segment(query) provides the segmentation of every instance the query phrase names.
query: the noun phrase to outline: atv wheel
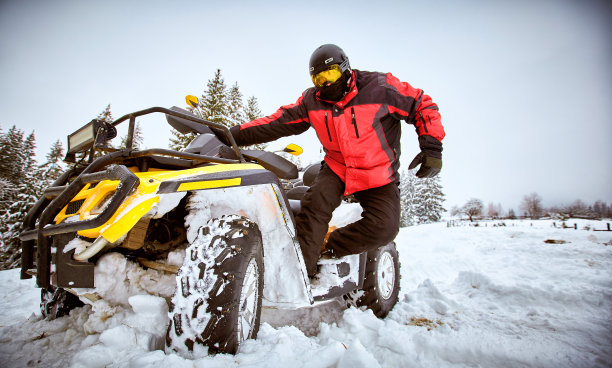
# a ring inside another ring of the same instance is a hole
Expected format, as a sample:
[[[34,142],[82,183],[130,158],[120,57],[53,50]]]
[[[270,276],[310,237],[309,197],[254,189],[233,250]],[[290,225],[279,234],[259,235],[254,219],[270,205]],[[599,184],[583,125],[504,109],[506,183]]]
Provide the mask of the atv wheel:
[[[357,307],[365,307],[372,310],[377,317],[382,318],[386,317],[398,300],[399,290],[400,272],[399,256],[394,241],[375,250],[368,252],[365,274],[365,278],[362,290],[352,292],[344,298]]]
[[[40,306],[43,317],[50,320],[58,318],[69,314],[69,312],[73,309],[84,306],[84,303],[75,295],[68,292],[62,288],[57,288],[53,286],[49,286],[46,288],[41,288],[41,301]]]
[[[236,353],[238,347],[244,340],[256,337],[259,328],[263,290],[263,279],[264,271],[261,235],[257,225],[244,218],[237,216],[225,216],[219,219],[213,219],[200,229],[196,238],[187,250],[184,262],[177,275],[177,290],[172,300],[171,310],[169,314],[170,320],[166,343],[168,349],[190,358],[194,350],[208,346],[208,353]]]

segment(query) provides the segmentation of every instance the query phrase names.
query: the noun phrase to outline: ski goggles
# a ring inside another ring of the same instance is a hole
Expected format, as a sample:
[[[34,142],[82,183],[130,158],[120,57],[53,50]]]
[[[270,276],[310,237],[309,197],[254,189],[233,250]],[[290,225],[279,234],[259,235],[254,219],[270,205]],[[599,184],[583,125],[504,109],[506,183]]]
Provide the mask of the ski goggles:
[[[327,83],[335,83],[342,75],[342,70],[339,64],[334,64],[327,69],[320,72],[316,74],[311,77],[314,84],[317,88],[321,88]]]

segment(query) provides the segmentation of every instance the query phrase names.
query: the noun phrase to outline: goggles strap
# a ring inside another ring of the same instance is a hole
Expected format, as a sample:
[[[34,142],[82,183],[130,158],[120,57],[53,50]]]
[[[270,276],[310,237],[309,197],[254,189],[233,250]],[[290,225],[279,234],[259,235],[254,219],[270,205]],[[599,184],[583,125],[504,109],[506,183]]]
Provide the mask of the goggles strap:
[[[340,63],[340,68],[342,72],[347,71],[345,70],[349,69],[349,62],[347,58],[341,65]]]

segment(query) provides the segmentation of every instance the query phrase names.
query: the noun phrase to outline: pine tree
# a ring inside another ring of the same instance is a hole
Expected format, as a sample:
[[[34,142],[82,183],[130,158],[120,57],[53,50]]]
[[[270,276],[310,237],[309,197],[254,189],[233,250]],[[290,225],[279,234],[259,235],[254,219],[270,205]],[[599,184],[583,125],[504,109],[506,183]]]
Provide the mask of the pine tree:
[[[0,177],[11,183],[15,184],[19,183],[22,176],[22,167],[23,163],[22,159],[23,143],[23,132],[14,125],[4,134],[3,133],[0,143],[0,157],[2,158],[0,161]]]
[[[12,202],[12,200],[17,193],[17,191],[13,183],[4,178],[0,178],[0,228],[2,227],[2,223],[4,220],[3,216],[8,208]],[[0,235],[0,241],[1,242],[2,238]],[[0,247],[2,244],[0,243]]]
[[[23,151],[21,152],[22,158],[22,178],[28,173],[34,170],[36,167],[35,151],[36,147],[35,136],[34,132],[31,132],[26,138],[23,145]]]
[[[230,89],[228,93],[228,117],[227,126],[229,127],[241,124],[245,122],[243,102],[242,101],[242,94],[239,90],[237,81]]]
[[[35,153],[35,136],[33,132],[23,140],[23,132],[14,126],[6,133],[1,136],[0,143],[0,151],[3,155],[3,169],[0,173],[1,186],[0,197],[0,243],[2,247],[0,254],[0,269],[17,267],[20,258],[21,244],[18,237],[22,229],[23,219],[31,207],[37,200],[42,191],[42,180],[41,171],[36,164]]]
[[[6,211],[2,223],[0,223],[0,229],[3,246],[2,252],[0,254],[0,269],[6,269],[15,268],[19,266],[21,251],[21,243],[19,236],[23,229],[23,221],[25,217],[30,209],[38,199],[42,191],[40,189],[40,183],[42,179],[40,175],[40,171],[35,169],[24,174],[24,181],[17,186],[17,194],[13,202]]]
[[[227,125],[229,108],[228,107],[227,87],[221,74],[221,70],[217,69],[214,78],[207,82],[207,88],[200,97],[198,107],[194,109],[189,106],[188,110],[200,118],[212,122],[223,125]],[[172,129],[171,133],[173,137],[170,138],[169,148],[179,151],[184,148],[195,138],[196,134],[192,133],[184,134]]]
[[[112,123],[114,120],[112,116],[111,109],[111,104],[109,103],[105,109],[96,117],[96,119],[101,120],[108,123]]]
[[[245,118],[247,122],[257,119],[263,116],[262,112],[260,111],[256,97],[252,96],[247,100],[247,105],[244,112]]]
[[[414,170],[401,172],[400,191],[401,214],[400,221],[400,226],[404,227],[440,221],[442,214],[446,211],[442,205],[444,201],[444,194],[438,176],[432,178],[420,179],[416,177]]]
[[[443,207],[444,198],[445,196],[442,190],[442,187],[439,181],[440,177],[436,176],[434,177],[417,180],[416,197],[416,209],[417,223],[422,224],[431,223],[440,221],[442,214],[446,211]]]
[[[228,102],[227,88],[221,74],[221,70],[218,68],[213,79],[208,81],[206,90],[202,96],[199,106],[203,119],[219,124],[227,126],[228,122],[228,111],[229,113]]]
[[[46,156],[46,162],[40,166],[42,178],[44,183],[44,187],[51,185],[55,180],[61,176],[65,169],[63,165],[64,150],[61,142],[58,140],[53,143],[53,144],[49,152]]]
[[[237,81],[228,89],[222,76],[220,68],[216,70],[214,77],[207,82],[207,87],[200,97],[198,106],[196,108],[188,107],[187,110],[202,119],[215,123],[229,127],[259,118],[262,114],[258,107],[256,98],[252,97],[248,99],[246,107],[243,102],[242,97]],[[196,134],[191,133],[183,134],[173,129],[171,131],[172,136],[169,141],[169,147],[174,150],[180,151],[184,148],[195,138]],[[244,147],[247,149],[263,149],[266,145],[254,145],[249,147]]]
[[[260,111],[256,97],[252,96],[247,100],[247,104],[244,110],[245,122],[249,122],[259,118],[263,116],[262,112]],[[246,149],[250,149],[263,150],[266,148],[267,144],[256,144],[251,146],[245,147]],[[299,167],[302,163],[297,156],[298,160],[289,159]]]
[[[6,228],[6,218],[8,209],[16,199],[18,194],[18,185],[23,181],[23,153],[24,149],[23,132],[13,125],[8,131],[0,136],[0,170],[0,240],[2,240],[2,230]]]
[[[5,206],[4,198],[8,198],[11,186],[9,181],[5,178],[8,165],[5,163],[6,157],[4,154],[5,148],[5,138],[0,125],[0,155],[3,159],[0,162],[0,215],[4,213],[3,210],[3,206]],[[0,248],[2,245],[0,242]]]
[[[416,224],[415,199],[415,191],[416,177],[413,170],[409,170],[407,171],[403,171],[400,175],[400,203],[401,207],[400,226],[403,227],[412,226]]]

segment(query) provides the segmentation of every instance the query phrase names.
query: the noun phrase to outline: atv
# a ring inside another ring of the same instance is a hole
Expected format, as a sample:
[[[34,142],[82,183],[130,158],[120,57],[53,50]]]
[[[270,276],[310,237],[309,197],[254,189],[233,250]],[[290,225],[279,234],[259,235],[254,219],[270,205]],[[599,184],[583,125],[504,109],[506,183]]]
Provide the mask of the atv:
[[[67,162],[73,164],[40,198],[26,216],[22,234],[21,279],[35,277],[41,292],[41,310],[44,317],[51,319],[68,314],[72,309],[113,295],[102,290],[104,266],[114,257],[122,258],[144,272],[154,272],[152,279],[170,278],[173,285],[170,294],[160,294],[168,300],[170,321],[166,338],[166,351],[189,357],[195,352],[236,353],[241,342],[257,336],[262,308],[293,309],[309,307],[344,297],[348,304],[371,309],[380,318],[385,317],[399,299],[399,258],[394,242],[370,252],[333,259],[323,257],[318,264],[319,273],[313,280],[309,279],[295,232],[294,217],[300,210],[300,200],[318,173],[318,165],[311,165],[301,174],[293,163],[273,152],[239,149],[227,127],[204,120],[184,109],[154,107],[125,115],[111,123],[93,120],[68,136]],[[195,137],[184,150],[152,149],[132,150],[136,118],[154,113],[165,114],[167,122],[181,134],[195,133]],[[334,226],[343,226],[360,218],[361,209],[358,204],[344,201]],[[112,149],[107,142],[117,135],[116,127],[127,120],[129,124],[125,148]],[[284,152],[300,155],[301,147],[289,144]],[[196,107],[192,96],[186,101]]]

